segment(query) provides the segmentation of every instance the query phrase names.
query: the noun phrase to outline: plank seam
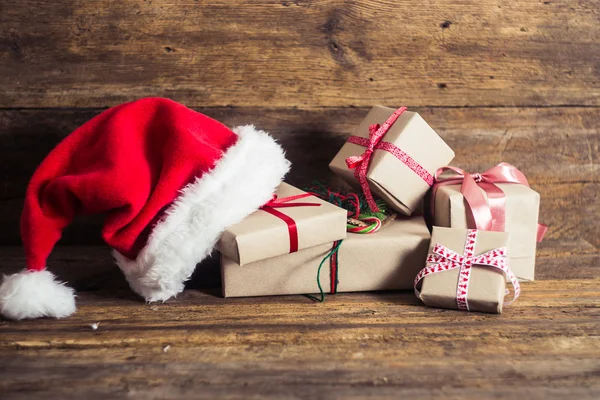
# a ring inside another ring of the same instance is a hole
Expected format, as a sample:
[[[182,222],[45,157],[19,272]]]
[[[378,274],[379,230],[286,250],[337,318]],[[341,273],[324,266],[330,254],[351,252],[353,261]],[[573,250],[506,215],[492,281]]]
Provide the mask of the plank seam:
[[[500,106],[484,105],[477,105],[473,106],[465,105],[433,106],[423,106],[405,105],[406,107],[416,109],[516,109],[541,109],[564,108],[575,108],[598,109],[600,105],[559,104],[557,105],[504,105]],[[292,109],[297,111],[348,109],[368,109],[368,106],[330,106],[308,107],[309,108],[291,106],[289,107],[266,107],[226,106],[211,106],[191,105],[185,104],[191,108],[208,110],[237,109],[288,110]],[[104,107],[0,107],[0,111],[97,111],[109,109],[109,105]]]

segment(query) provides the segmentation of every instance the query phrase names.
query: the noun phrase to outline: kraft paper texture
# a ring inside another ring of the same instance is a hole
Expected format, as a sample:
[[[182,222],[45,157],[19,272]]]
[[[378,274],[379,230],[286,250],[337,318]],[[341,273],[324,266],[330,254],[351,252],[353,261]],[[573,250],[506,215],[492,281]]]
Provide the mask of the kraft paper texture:
[[[225,230],[217,245],[219,252],[241,265],[289,253],[290,245],[288,227],[283,220],[262,210],[258,210],[247,217],[241,222]],[[320,203],[319,207],[293,207],[277,208],[277,210],[289,216],[295,221],[298,231],[298,250],[346,238],[347,211],[314,196],[291,201],[301,203]],[[282,183],[277,189],[276,194],[280,198],[306,193],[286,183]]]
[[[505,231],[510,233],[508,249],[512,270],[520,280],[534,280],[535,274],[535,267],[536,243],[540,197],[538,193],[524,185],[516,184],[496,184],[504,193],[506,197],[505,226]],[[467,228],[467,214],[465,210],[466,205],[463,196],[460,192],[460,185],[447,185],[438,187],[436,196],[433,222],[435,226],[458,228]]]
[[[501,314],[505,293],[506,283],[504,273],[497,269],[474,265],[471,271],[471,277],[468,290],[468,302],[470,311],[475,311]],[[441,272],[426,276],[422,281],[420,298],[427,306],[443,308],[457,309],[456,295],[459,273],[459,268]],[[463,254],[468,229],[450,228],[445,228],[434,226],[433,229],[429,253],[433,253],[436,242],[443,245],[459,254]],[[478,231],[477,239],[475,247],[475,256],[494,249],[507,246],[509,237],[508,233],[500,232]]]
[[[413,280],[425,263],[429,243],[430,235],[422,216],[394,220],[375,234],[356,234],[350,233],[341,245],[338,256],[339,279],[338,292],[369,291],[401,289],[412,289]],[[330,252],[333,244],[329,243],[290,254],[251,263],[243,266],[223,255],[221,259],[222,286],[224,297],[256,296],[318,293],[316,277],[318,267],[323,258]],[[320,275],[323,288],[329,293],[330,281],[329,261],[325,261]]]
[[[367,174],[367,178],[373,195],[380,198],[397,211],[405,215],[410,215],[419,208],[420,201],[430,187],[423,179],[393,155],[383,150],[375,150]],[[454,153],[448,146],[424,120],[418,113],[405,111],[390,128],[382,140],[393,143],[409,155],[433,176],[437,169],[447,165],[454,157]],[[365,147],[351,143],[345,143],[329,165],[331,169],[353,187],[360,191],[360,185],[355,179],[354,170],[348,169],[345,160],[351,156],[357,156],[365,152]],[[378,123],[382,124],[394,113],[394,109],[375,105],[353,134],[360,137],[368,138],[368,129],[370,125]]]

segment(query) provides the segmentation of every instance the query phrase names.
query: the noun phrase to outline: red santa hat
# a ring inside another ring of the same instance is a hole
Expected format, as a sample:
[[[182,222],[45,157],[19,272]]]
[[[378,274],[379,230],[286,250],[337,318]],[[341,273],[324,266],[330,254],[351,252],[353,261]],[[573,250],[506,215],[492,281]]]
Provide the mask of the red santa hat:
[[[230,129],[215,120],[168,99],[147,98],[111,108],[84,124],[67,137],[53,150],[36,170],[28,187],[21,222],[21,233],[26,255],[27,267],[25,271],[6,277],[0,287],[0,312],[8,318],[66,317],[75,311],[74,290],[55,280],[52,273],[46,270],[46,261],[63,230],[77,214],[105,214],[102,238],[113,248],[116,260],[133,290],[149,301],[164,301],[179,293],[199,262],[209,254],[225,228],[238,222],[269,200],[290,166],[281,147],[268,134],[249,125]]]

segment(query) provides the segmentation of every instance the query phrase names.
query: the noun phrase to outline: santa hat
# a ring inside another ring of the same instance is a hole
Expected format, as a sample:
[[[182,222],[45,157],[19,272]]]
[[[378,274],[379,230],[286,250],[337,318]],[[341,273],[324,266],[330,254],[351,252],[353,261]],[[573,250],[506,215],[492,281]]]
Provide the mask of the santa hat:
[[[168,99],[147,98],[111,108],[84,124],[61,142],[38,167],[28,187],[21,222],[21,233],[26,255],[26,271],[5,277],[0,289],[0,312],[8,318],[65,317],[75,312],[74,290],[55,280],[53,274],[46,270],[46,261],[63,230],[77,214],[105,214],[102,237],[113,248],[116,260],[133,290],[149,301],[164,301],[179,293],[199,262],[209,254],[225,228],[238,222],[269,200],[290,166],[281,147],[268,134],[249,125],[230,129],[218,122]]]

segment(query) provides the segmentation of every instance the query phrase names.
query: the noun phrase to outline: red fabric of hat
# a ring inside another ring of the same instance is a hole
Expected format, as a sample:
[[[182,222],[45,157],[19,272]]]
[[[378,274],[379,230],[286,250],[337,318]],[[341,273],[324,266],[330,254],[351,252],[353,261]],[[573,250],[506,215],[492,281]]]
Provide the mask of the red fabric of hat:
[[[268,201],[290,167],[283,150],[269,135],[249,125],[231,129],[212,119],[171,100],[159,98],[147,98],[113,107],[84,124],[67,137],[53,150],[36,170],[27,190],[21,222],[21,232],[26,254],[27,270],[7,277],[0,287],[0,311],[7,317],[17,319],[45,316],[64,317],[75,311],[73,290],[56,281],[46,267],[46,261],[63,230],[77,214],[105,214],[102,237],[113,248],[116,260],[133,289],[148,301],[166,300],[180,292],[197,264],[211,252],[217,239],[226,227],[236,223]]]

